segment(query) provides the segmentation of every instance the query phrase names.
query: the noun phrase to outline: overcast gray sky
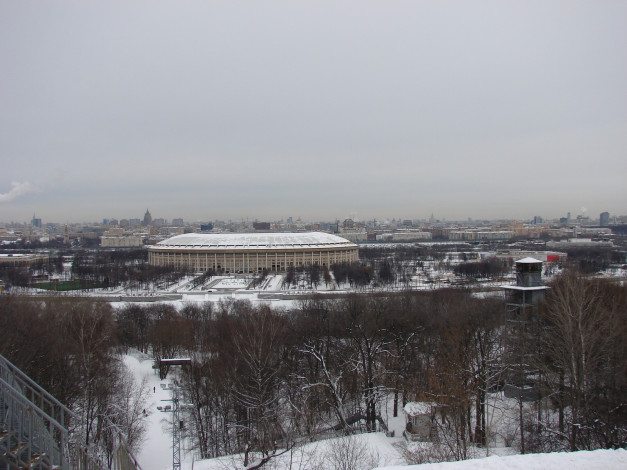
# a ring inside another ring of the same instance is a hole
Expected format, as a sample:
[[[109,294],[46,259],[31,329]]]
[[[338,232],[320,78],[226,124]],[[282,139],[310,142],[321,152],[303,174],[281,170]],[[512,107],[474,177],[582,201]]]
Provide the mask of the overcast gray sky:
[[[147,207],[157,217],[193,220],[300,217],[307,219],[427,218],[432,214],[445,219],[559,217],[571,212],[627,214],[627,1],[340,1],[28,1],[0,0],[0,221],[28,221],[34,212],[45,221],[66,222],[142,216]]]

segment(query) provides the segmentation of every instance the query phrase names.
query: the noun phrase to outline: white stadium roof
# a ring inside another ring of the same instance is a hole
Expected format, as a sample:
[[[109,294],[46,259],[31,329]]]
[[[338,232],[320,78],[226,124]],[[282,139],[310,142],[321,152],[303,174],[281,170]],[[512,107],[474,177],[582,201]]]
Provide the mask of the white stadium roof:
[[[192,233],[175,236],[151,246],[150,250],[170,250],[175,249],[196,250],[271,250],[319,248],[343,248],[358,247],[353,243],[336,235],[320,232],[306,232],[304,233],[222,233],[208,234]]]

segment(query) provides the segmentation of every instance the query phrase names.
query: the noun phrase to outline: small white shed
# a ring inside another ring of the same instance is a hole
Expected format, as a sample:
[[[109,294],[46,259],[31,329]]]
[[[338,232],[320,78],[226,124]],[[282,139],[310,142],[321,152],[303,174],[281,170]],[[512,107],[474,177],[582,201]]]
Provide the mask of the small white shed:
[[[409,402],[405,405],[404,410],[406,417],[406,433],[408,438],[413,441],[432,441],[436,431],[435,416],[437,404],[429,402]]]

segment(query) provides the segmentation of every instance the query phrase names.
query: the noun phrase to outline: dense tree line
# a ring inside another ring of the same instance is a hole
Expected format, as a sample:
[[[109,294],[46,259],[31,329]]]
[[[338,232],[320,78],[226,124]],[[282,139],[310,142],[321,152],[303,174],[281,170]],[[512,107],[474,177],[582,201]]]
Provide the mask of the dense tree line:
[[[615,248],[593,248],[587,247],[585,248],[571,248],[566,250],[569,263],[578,269],[583,273],[588,274],[592,274],[597,272],[606,270],[611,266],[623,266],[627,264],[627,260],[625,251]]]
[[[141,289],[146,288],[155,283],[160,283],[166,285],[172,284],[188,273],[184,270],[177,269],[167,266],[154,266],[149,264],[146,250],[129,250],[91,251],[79,250],[74,253],[71,270],[73,278],[101,282],[106,287],[111,287],[126,283]]]
[[[116,383],[115,348],[136,348],[157,358],[192,357],[192,366],[183,370],[181,378],[186,402],[195,404],[186,420],[185,432],[205,458],[241,452],[250,459],[268,460],[284,449],[329,433],[351,433],[360,422],[364,431],[382,429],[382,403],[392,399],[395,413],[410,400],[431,403],[438,411],[439,458],[467,459],[471,446],[489,446],[491,431],[488,410],[489,397],[506,383],[533,387],[541,399],[520,408],[518,437],[512,442],[524,451],[572,450],[627,446],[627,288],[588,280],[580,274],[568,271],[552,284],[545,301],[525,323],[509,321],[501,298],[478,298],[465,289],[350,295],[340,298],[309,297],[288,311],[234,300],[213,304],[186,304],[179,309],[161,303],[148,306],[129,304],[114,313],[106,304],[50,300],[34,302],[10,296],[3,298],[0,313],[0,350],[51,391],[83,411],[88,431],[108,399],[105,384]],[[522,382],[515,381],[521,366],[527,372]],[[162,377],[170,371],[161,368]]]
[[[513,261],[509,260],[505,260],[496,258],[490,258],[475,262],[463,262],[455,266],[453,270],[455,275],[467,278],[479,279],[484,278],[499,278],[511,273]]]
[[[328,266],[321,266],[317,264],[313,264],[309,265],[296,267],[292,266],[288,266],[283,282],[283,288],[289,289],[291,287],[300,287],[317,288],[323,281],[326,288],[332,283],[332,278]]]
[[[405,243],[399,243],[391,245],[369,245],[359,250],[359,259],[366,260],[388,258],[393,258],[402,261],[406,260],[425,259],[441,260],[445,258],[447,252],[458,250],[468,249],[465,245],[440,245],[426,246],[419,244]]]
[[[496,338],[503,321],[501,300],[477,300],[463,290],[420,294],[407,292],[396,295],[355,295],[333,300],[317,297],[303,300],[298,308],[289,312],[275,311],[266,306],[255,307],[248,302],[236,301],[222,303],[215,308],[187,304],[178,314],[170,307],[129,305],[118,313],[119,335],[123,343],[146,350],[150,348],[156,357],[173,357],[181,354],[193,357],[193,367],[185,374],[185,389],[194,405],[192,437],[205,457],[239,452],[270,456],[280,448],[321,432],[350,432],[355,421],[363,422],[364,430],[381,429],[381,401],[388,396],[395,396],[395,412],[409,400],[438,400],[448,406],[451,428],[447,431],[465,445],[485,439],[485,407],[474,408],[475,403],[485,403],[486,383],[498,349]],[[478,425],[472,428],[470,416],[472,409],[476,412]],[[459,444],[454,446],[461,456],[466,455]]]
[[[14,266],[4,265],[0,266],[0,279],[4,281],[8,287],[30,287],[33,283],[33,277],[40,274],[46,274],[50,276],[64,273],[64,259],[71,258],[71,267],[68,273],[73,281],[89,281],[84,283],[86,289],[91,289],[95,286],[105,288],[126,285],[132,288],[145,289],[154,286],[166,287],[176,282],[189,273],[185,270],[177,269],[167,266],[154,266],[149,264],[147,251],[142,249],[120,250],[85,250],[58,251],[48,256],[47,261],[40,261],[29,266]],[[205,277],[200,277],[199,281],[205,282],[213,273],[206,273]]]
[[[64,252],[60,251],[48,256],[46,260],[41,260],[29,266],[14,266],[7,263],[0,264],[0,279],[5,282],[8,286],[27,287],[30,285],[32,277],[37,274],[46,274],[50,275],[63,273],[64,269],[63,262]]]
[[[9,287],[27,287],[30,285],[33,272],[29,269],[25,267],[4,265],[6,266],[0,266],[0,279]]]
[[[331,271],[337,283],[340,284],[348,283],[352,287],[365,287],[369,285],[373,278],[374,271],[372,267],[367,264],[358,262],[354,262],[352,263],[340,263],[331,265]]]
[[[68,249],[68,244],[61,239],[55,238],[55,239],[43,242],[37,238],[22,238],[13,242],[2,245],[2,250],[7,252],[16,251],[22,252],[26,250],[56,249]]]
[[[286,313],[240,301],[225,302],[214,307],[187,305],[175,320],[154,313],[145,339],[156,355],[165,350],[159,340],[173,346],[169,352],[193,356],[193,367],[185,373],[185,388],[195,406],[190,433],[205,457],[240,452],[269,456],[285,446],[321,432],[349,432],[355,420],[362,422],[365,430],[379,429],[383,397],[393,397],[396,412],[409,400],[436,403],[442,417],[438,430],[446,458],[466,459],[471,445],[487,446],[490,432],[487,402],[490,393],[502,389],[503,383],[512,381],[511,329],[501,299],[478,299],[466,291],[448,290],[423,293],[408,292],[380,295],[354,294],[341,299],[311,298],[302,301],[298,307]],[[516,441],[526,451],[540,451],[624,446],[627,433],[625,335],[627,296],[625,288],[590,281],[570,272],[557,280],[533,322],[525,326],[529,331],[524,344],[513,344],[533,371],[532,384],[543,399],[534,404],[535,413],[526,408],[520,417],[521,437]],[[155,326],[162,322],[170,326],[162,329]]]

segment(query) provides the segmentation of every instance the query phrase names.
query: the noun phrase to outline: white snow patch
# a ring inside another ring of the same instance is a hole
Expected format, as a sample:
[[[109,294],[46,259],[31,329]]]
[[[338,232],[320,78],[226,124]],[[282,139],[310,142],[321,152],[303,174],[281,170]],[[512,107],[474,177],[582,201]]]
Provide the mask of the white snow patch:
[[[523,455],[501,456],[492,456],[480,459],[406,466],[394,466],[378,467],[378,470],[498,470],[508,469],[517,470],[602,470],[627,468],[627,451],[623,449],[616,450],[606,450],[584,451],[564,453],[529,454]]]
[[[369,433],[346,437],[324,440],[300,446],[272,459],[264,468],[275,470],[336,468],[337,463],[333,462],[333,453],[337,454],[342,446],[344,451],[338,453],[350,455],[353,454],[361,459],[358,463],[362,465],[366,462],[372,461],[376,465],[398,465],[404,461],[394,444],[402,439],[389,439],[382,433]],[[193,462],[193,470],[209,470],[240,469],[244,468],[242,454],[217,458],[202,460]],[[192,461],[188,460],[182,463],[182,469],[192,469]],[[253,463],[254,459],[249,464]]]

